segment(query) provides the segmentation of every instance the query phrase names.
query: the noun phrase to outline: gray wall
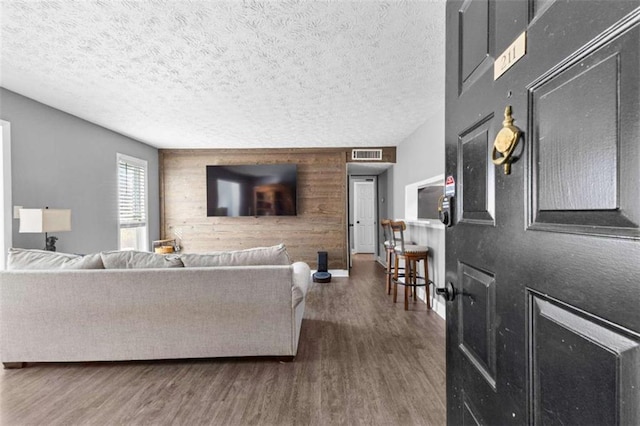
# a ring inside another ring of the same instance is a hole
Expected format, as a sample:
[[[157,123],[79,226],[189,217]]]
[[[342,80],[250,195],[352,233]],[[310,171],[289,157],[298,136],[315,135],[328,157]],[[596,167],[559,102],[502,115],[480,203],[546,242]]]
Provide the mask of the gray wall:
[[[405,218],[405,186],[444,173],[445,158],[444,137],[444,104],[442,110],[428,118],[415,132],[397,146],[397,161],[393,168],[393,217],[398,218]]]
[[[13,205],[35,208],[48,206],[52,208],[68,208],[72,210],[72,231],[58,233],[57,249],[62,252],[86,253],[117,248],[117,195],[116,152],[148,160],[149,230],[150,240],[159,239],[159,198],[158,153],[157,149],[0,87],[0,118],[11,123],[12,179]],[[44,248],[44,234],[18,234],[19,221],[13,220],[13,247]]]
[[[391,168],[378,175],[377,195],[378,209],[378,223],[384,219],[389,219],[393,218],[392,212],[393,206],[393,200],[391,199],[393,196],[393,170]],[[386,256],[384,245],[385,238],[383,230],[380,225],[378,228],[378,250],[377,255],[381,261],[385,262]]]

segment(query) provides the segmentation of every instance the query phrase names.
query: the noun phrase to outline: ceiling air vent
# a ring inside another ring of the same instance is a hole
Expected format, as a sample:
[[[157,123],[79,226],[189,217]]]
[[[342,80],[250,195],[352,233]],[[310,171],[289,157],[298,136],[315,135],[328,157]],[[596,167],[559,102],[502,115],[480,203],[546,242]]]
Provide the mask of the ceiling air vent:
[[[352,149],[352,160],[359,161],[382,161],[382,155],[383,149]]]

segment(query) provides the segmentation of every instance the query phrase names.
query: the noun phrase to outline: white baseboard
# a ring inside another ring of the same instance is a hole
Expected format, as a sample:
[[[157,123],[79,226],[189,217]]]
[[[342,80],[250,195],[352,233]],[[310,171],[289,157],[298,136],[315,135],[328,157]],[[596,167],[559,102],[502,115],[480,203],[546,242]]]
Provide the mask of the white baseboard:
[[[441,300],[443,299],[439,297],[435,297],[437,298],[432,299],[432,309],[442,318],[446,320],[446,303]]]

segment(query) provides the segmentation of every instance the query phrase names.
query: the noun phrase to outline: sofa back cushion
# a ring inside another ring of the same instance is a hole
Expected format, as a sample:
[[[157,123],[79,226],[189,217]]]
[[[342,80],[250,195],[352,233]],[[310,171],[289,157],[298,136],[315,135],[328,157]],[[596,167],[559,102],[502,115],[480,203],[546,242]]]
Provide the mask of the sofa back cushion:
[[[261,247],[235,251],[217,252],[206,254],[182,254],[180,257],[185,267],[205,267],[228,266],[245,266],[268,265],[290,265],[291,261],[283,243],[278,245],[269,247]]]
[[[182,267],[183,264],[178,256],[173,254],[166,255],[147,252],[133,251],[106,251],[100,253],[105,269],[133,269],[156,268],[163,268]]]
[[[104,269],[102,259],[99,253],[91,254],[85,256],[73,254],[55,252],[42,250],[28,249],[10,248],[8,252],[7,265],[7,270],[45,270],[68,269]]]

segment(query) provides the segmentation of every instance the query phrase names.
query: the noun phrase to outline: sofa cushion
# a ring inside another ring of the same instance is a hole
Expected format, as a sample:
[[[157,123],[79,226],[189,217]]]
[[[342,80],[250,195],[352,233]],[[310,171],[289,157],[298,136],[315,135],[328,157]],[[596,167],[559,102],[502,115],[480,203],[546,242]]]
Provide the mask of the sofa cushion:
[[[74,254],[62,253],[42,250],[28,249],[10,248],[8,252],[7,265],[7,270],[44,270],[67,269],[105,269],[99,253],[91,254],[83,256]]]
[[[163,268],[182,267],[183,263],[178,256],[174,254],[168,255],[159,254],[147,252],[133,251],[107,251],[100,253],[105,269],[133,269],[156,268]]]
[[[292,307],[295,309],[305,298],[309,288],[311,275],[309,266],[303,262],[297,262],[292,265],[293,271],[292,300]]]
[[[260,247],[235,251],[217,252],[206,254],[182,254],[180,257],[185,267],[205,267],[228,266],[245,266],[268,265],[289,265],[291,262],[284,244],[268,247]]]

